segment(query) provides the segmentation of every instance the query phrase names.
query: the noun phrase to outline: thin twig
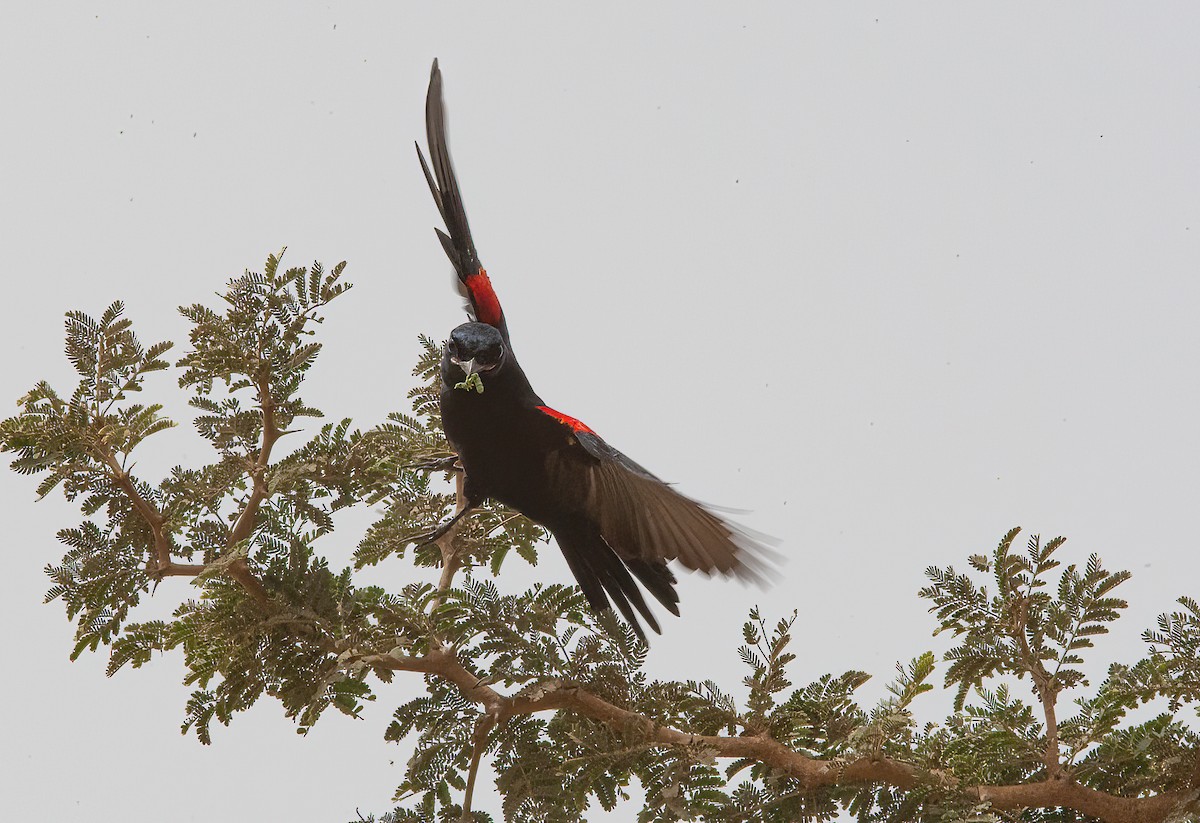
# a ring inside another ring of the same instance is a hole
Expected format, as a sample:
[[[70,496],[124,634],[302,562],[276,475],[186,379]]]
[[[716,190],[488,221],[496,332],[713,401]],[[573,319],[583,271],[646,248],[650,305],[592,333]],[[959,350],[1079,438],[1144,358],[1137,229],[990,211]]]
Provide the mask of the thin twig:
[[[150,528],[153,539],[153,558],[147,569],[156,580],[169,576],[197,576],[207,568],[200,564],[177,564],[172,559],[173,544],[163,515],[156,505],[140,493],[132,477],[117,459],[110,448],[97,449],[96,456],[109,468],[109,476],[130,501],[134,508]],[[273,403],[265,381],[259,381],[259,394],[263,412],[263,430],[261,448],[249,473],[253,484],[251,494],[228,539],[227,545],[230,550],[253,533],[257,513],[262,502],[268,496],[265,475],[273,445],[281,434],[275,422]],[[242,586],[263,607],[271,605],[270,595],[242,558],[228,565],[227,574]]]
[[[478,769],[486,746],[488,734],[496,724],[496,717],[489,713],[481,716],[477,721],[472,735],[473,745],[472,756],[469,767],[467,784],[465,788],[461,819],[462,823],[469,823],[471,816],[471,808]]]
[[[1036,694],[1042,706],[1046,722],[1046,745],[1041,758],[1047,770],[1047,778],[1053,780],[1061,780],[1063,775],[1056,710],[1056,704],[1059,688],[1056,680],[1045,668],[1041,661],[1032,651],[1027,639],[1028,611],[1028,599],[1022,596],[1019,602],[1012,628],[1013,637],[1019,644],[1022,661],[1034,684]]]
[[[266,473],[274,444],[282,434],[276,422],[274,402],[267,379],[261,376],[256,383],[262,418],[262,432],[260,446],[257,456],[247,471],[252,483],[251,492],[242,511],[229,534],[227,546],[230,551],[252,535],[256,524],[257,515],[262,503],[269,495],[266,480]],[[239,558],[229,565],[228,574],[246,589],[261,606],[268,606],[271,602],[270,595],[255,576],[244,558]]]
[[[153,547],[158,574],[172,565],[171,557],[172,543],[170,537],[165,528],[165,521],[161,513],[155,505],[144,497],[137,489],[130,474],[124,470],[111,451],[106,451],[101,455],[111,472],[110,477],[130,501],[134,508],[150,528],[153,536]]]

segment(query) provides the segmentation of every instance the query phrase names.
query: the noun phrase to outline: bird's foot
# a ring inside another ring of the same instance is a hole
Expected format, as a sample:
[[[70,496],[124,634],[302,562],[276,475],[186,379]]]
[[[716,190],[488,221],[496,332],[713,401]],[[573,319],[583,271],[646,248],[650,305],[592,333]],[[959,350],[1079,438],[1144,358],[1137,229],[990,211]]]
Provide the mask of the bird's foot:
[[[435,472],[445,472],[449,473],[460,472],[463,470],[457,455],[452,455],[448,457],[433,459],[405,466],[405,468],[413,470]]]
[[[470,507],[459,510],[454,516],[443,522],[437,527],[431,531],[414,537],[412,540],[415,548],[420,548],[435,543],[449,533],[470,510]]]

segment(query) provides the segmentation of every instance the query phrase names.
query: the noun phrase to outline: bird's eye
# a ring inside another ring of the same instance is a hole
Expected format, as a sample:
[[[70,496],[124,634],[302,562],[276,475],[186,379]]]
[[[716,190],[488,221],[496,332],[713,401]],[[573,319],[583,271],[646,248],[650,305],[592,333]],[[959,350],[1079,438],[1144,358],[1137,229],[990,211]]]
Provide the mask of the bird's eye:
[[[452,339],[447,342],[447,351],[450,356],[457,358],[458,354],[458,346],[456,342]]]

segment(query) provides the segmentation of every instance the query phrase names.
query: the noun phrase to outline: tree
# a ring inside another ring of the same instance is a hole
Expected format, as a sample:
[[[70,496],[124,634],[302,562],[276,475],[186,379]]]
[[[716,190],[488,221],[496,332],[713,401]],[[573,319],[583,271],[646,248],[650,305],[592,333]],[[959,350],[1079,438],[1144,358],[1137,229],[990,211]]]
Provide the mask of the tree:
[[[932,685],[938,662],[930,651],[898,666],[886,700],[862,707],[854,695],[870,675],[852,670],[797,687],[788,678],[794,633],[806,616],[749,614],[739,655],[746,668],[743,695],[726,694],[713,682],[652,682],[643,670],[646,650],[624,624],[590,611],[575,586],[546,585],[510,594],[476,569],[499,575],[511,552],[533,564],[545,534],[517,513],[491,504],[432,546],[409,547],[462,500],[436,482],[453,456],[441,434],[437,400],[438,344],[422,337],[412,411],[361,431],[348,419],[326,424],[284,456],[276,446],[283,436],[300,440],[300,419],[320,416],[298,393],[322,346],[313,338],[327,306],[350,287],[340,279],[345,265],[287,269],[272,255],[263,270],[230,280],[221,312],[199,304],[180,309],[192,325],[188,351],[174,366],[198,413],[194,425],[216,450],[210,465],[175,468],[157,484],[133,475],[132,454],[148,437],[171,426],[161,404],[133,402],[152,372],[169,369],[169,341],[143,347],[117,301],[97,319],[76,311],[66,315],[67,354],[80,379],[69,396],[41,382],[21,399],[21,412],[0,424],[0,442],[18,473],[43,475],[39,496],[58,487],[83,510],[84,522],[57,533],[67,553],[47,571],[53,583],[46,600],[61,600],[77,628],[73,657],[106,648],[111,673],[178,648],[193,686],[183,727],[208,744],[213,720],[224,724],[266,694],[306,731],[331,707],[351,717],[399,672],[422,674],[427,694],[400,707],[385,732],[387,739],[417,738],[395,808],[380,821],[490,819],[470,809],[478,763],[490,756],[508,821],[576,821],[591,803],[612,810],[636,777],[647,793],[641,820],[785,821],[832,818],[844,809],[865,821],[1044,820],[1166,821],[1200,815],[1200,739],[1180,714],[1200,699],[1200,603],[1185,597],[1148,632],[1142,659],[1113,666],[1097,686],[1083,676],[1083,657],[1127,605],[1114,593],[1130,574],[1106,570],[1097,556],[1062,566],[1063,538],[1018,540],[1018,528],[1006,533],[990,555],[972,555],[965,571],[930,567],[921,597],[956,643],[943,659],[945,687],[955,690],[954,710],[941,724],[916,725],[911,707]],[[386,505],[357,547],[355,568],[335,570],[316,551],[339,508]],[[132,609],[168,576],[193,578],[201,594],[180,604],[170,620],[132,621]],[[369,564],[411,563],[400,591],[355,585],[355,571]],[[1147,702],[1161,711],[1145,720]]]

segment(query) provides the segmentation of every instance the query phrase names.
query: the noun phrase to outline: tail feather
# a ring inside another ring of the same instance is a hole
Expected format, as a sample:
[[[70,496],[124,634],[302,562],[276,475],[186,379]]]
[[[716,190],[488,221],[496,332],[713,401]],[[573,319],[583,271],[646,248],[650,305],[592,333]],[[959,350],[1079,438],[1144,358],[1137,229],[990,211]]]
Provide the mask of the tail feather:
[[[642,641],[646,643],[646,636],[638,618],[638,614],[655,633],[661,633],[660,627],[635,580],[634,576],[671,612],[678,615],[678,598],[673,589],[674,577],[664,563],[654,564],[639,560],[626,564],[597,532],[579,533],[560,529],[554,532],[556,539],[573,574],[592,608],[600,612],[615,607]]]
[[[477,272],[481,267],[471,235],[459,188],[449,155],[442,87],[442,75],[436,58],[432,68],[426,103],[426,127],[432,173],[418,145],[417,149],[422,168],[434,199],[448,231],[448,235],[438,230],[438,235],[461,280]]]
[[[674,615],[679,616],[679,597],[674,587],[677,581],[674,575],[664,561],[649,561],[637,558],[624,560],[627,566],[632,573],[655,599]]]
[[[432,67],[426,103],[426,129],[430,158],[428,164],[418,143],[416,147],[423,172],[446,229],[435,229],[441,245],[451,262],[471,304],[473,316],[481,322],[496,326],[506,333],[503,314],[486,272],[483,268],[473,241],[460,190],[449,154],[441,73],[436,58]]]

